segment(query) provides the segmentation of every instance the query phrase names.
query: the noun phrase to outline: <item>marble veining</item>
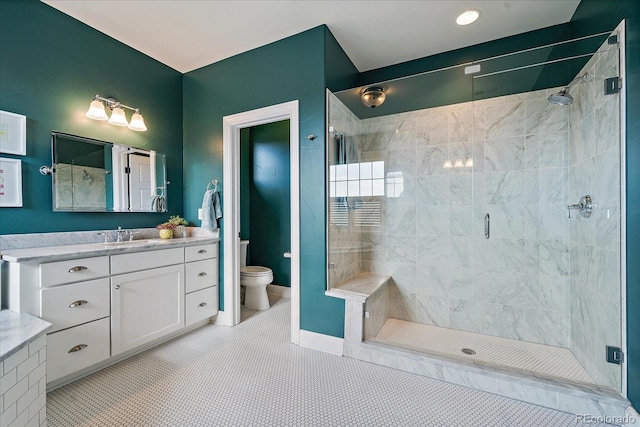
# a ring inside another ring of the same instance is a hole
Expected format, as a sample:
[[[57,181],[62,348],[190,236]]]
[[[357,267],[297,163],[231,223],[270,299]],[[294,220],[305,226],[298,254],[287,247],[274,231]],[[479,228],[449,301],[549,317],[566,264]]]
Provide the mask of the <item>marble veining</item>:
[[[184,237],[186,238],[166,239],[156,239],[142,240],[138,242],[112,243],[108,244],[102,243],[76,244],[42,247],[9,250],[3,251],[1,256],[3,261],[16,262],[48,262],[66,259],[73,259],[85,257],[91,257],[103,255],[109,255],[132,252],[170,248],[217,242],[220,239],[211,237]]]
[[[26,314],[21,314],[8,310],[0,310],[0,341],[2,344],[0,350],[0,361],[2,361],[33,341],[50,329],[52,326],[50,323],[36,317]]]

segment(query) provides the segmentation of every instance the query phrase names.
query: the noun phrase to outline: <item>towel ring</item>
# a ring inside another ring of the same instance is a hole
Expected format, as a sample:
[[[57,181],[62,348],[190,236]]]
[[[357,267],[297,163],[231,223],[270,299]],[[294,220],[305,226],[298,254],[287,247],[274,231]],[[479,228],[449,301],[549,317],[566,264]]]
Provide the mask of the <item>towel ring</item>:
[[[218,187],[218,179],[214,179],[208,183],[207,186],[206,191],[210,190],[210,186],[212,185],[214,186],[213,190],[214,192],[217,191]]]
[[[154,196],[164,197],[164,188],[162,187],[156,187],[154,191]],[[160,190],[160,194],[157,194],[158,190]]]

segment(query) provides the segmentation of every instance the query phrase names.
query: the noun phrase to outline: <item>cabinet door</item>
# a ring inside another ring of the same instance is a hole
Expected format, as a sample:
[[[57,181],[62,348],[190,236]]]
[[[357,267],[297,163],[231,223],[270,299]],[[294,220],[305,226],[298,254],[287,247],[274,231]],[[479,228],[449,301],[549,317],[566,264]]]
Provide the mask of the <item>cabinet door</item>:
[[[119,354],[178,330],[184,327],[184,264],[166,267],[115,276],[111,277],[111,324],[112,356]]]

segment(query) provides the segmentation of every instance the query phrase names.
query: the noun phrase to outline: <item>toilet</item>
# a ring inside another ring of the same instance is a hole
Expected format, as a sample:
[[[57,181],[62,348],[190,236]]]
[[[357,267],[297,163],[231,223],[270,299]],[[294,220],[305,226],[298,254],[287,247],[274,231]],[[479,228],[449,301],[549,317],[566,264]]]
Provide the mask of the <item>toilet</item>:
[[[270,305],[267,293],[266,286],[273,282],[273,274],[272,270],[266,267],[258,266],[246,266],[248,240],[241,240],[240,245],[240,284],[245,286],[245,299],[244,307],[253,310],[265,310],[271,307]]]

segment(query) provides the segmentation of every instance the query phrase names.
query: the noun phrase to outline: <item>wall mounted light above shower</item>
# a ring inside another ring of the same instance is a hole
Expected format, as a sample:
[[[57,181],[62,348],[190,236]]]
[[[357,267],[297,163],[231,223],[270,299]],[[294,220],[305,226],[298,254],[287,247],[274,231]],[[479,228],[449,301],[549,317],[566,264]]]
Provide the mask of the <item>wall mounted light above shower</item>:
[[[586,82],[590,80],[590,76],[588,72],[583,75],[575,78],[570,83],[557,93],[549,96],[548,100],[552,103],[558,105],[564,106],[569,105],[573,103],[573,97],[569,93],[570,88],[574,85],[581,82]]]
[[[386,100],[386,96],[382,87],[368,87],[363,90],[361,94],[361,99],[364,105],[373,109],[381,105]]]

